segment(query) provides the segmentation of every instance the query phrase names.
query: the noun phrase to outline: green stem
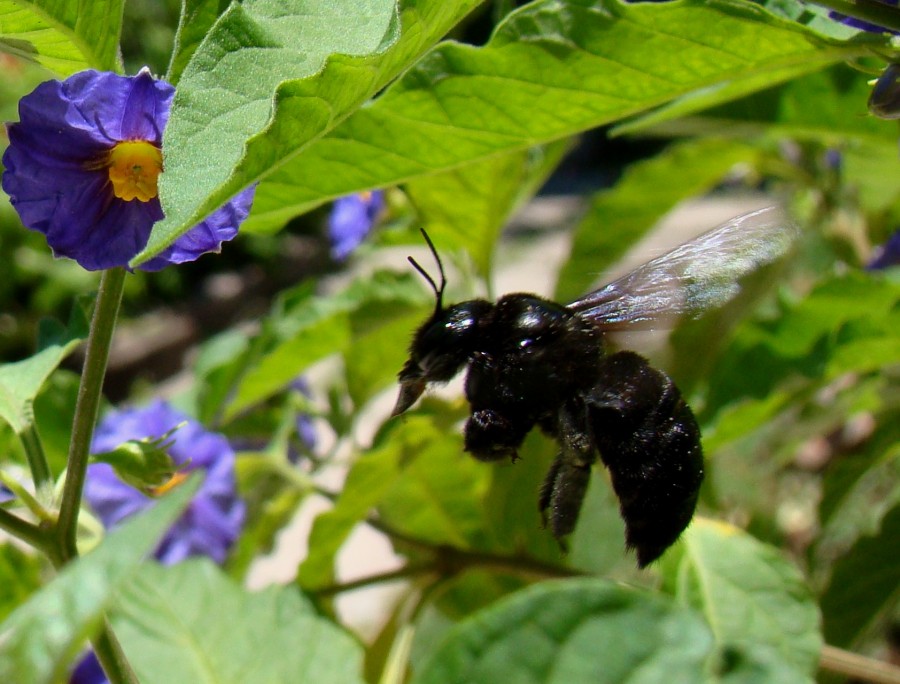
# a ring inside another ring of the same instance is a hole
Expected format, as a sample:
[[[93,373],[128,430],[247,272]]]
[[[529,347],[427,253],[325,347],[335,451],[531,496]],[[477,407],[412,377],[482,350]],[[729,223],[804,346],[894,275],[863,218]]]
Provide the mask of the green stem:
[[[52,474],[41,442],[34,423],[29,423],[19,434],[27,459],[36,491],[41,492],[47,484],[52,483]]]
[[[94,651],[108,680],[114,684],[140,684],[139,680],[125,656],[120,644],[109,623],[108,619],[104,619],[100,632],[91,642]]]
[[[6,473],[0,471],[0,482],[11,491],[22,505],[29,509],[31,513],[35,516],[39,524],[43,523],[46,524],[55,522],[55,515],[47,510],[43,504],[22,485]]]
[[[57,524],[55,528],[55,545],[50,558],[58,569],[77,557],[77,526],[92,437],[97,418],[112,339],[124,287],[125,268],[117,268],[104,271],[96,300],[76,404],[65,479]],[[100,630],[92,642],[93,649],[109,681],[115,684],[140,684],[108,622],[105,618]]]
[[[815,0],[817,4],[828,8],[847,16],[866,21],[872,24],[896,31],[900,31],[900,10],[896,7],[884,3],[877,0]]]
[[[900,668],[887,662],[873,659],[829,645],[824,645],[821,652],[820,663],[820,669],[845,675],[876,684],[900,684]]]
[[[433,564],[418,565],[406,565],[396,570],[370,575],[351,581],[329,585],[313,591],[317,596],[327,597],[375,585],[398,580],[409,579],[419,575],[436,572],[438,568]]]
[[[77,399],[68,459],[67,470],[57,525],[57,543],[64,563],[77,556],[76,538],[77,524],[92,437],[99,410],[103,382],[105,375],[112,338],[124,286],[125,268],[113,268],[103,273],[94,310]]]
[[[38,549],[47,551],[50,545],[47,536],[42,529],[32,523],[22,519],[8,511],[4,509],[0,508],[0,529]]]

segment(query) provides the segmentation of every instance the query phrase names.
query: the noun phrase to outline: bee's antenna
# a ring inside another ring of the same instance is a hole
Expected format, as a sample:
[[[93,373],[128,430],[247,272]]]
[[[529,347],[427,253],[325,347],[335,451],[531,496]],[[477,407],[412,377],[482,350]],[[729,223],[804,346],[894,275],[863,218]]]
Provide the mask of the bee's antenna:
[[[436,312],[442,311],[442,298],[446,285],[446,278],[442,263],[438,253],[433,243],[424,228],[419,228],[437,264],[441,278],[441,283],[439,288],[434,280],[416,261],[412,256],[407,257],[410,263],[427,281],[431,286],[435,293],[436,297]]]

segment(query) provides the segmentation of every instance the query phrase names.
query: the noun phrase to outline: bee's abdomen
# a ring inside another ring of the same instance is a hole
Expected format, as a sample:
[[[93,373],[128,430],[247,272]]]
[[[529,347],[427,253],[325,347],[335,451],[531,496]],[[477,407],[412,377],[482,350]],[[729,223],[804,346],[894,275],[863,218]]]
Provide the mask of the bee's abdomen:
[[[669,377],[650,366],[645,359],[631,352],[619,352],[603,359],[595,390],[587,398],[591,427],[602,460],[609,470],[626,528],[626,545],[636,550],[639,565],[643,567],[657,558],[678,538],[693,516],[703,476],[703,462],[699,428],[692,412]]]

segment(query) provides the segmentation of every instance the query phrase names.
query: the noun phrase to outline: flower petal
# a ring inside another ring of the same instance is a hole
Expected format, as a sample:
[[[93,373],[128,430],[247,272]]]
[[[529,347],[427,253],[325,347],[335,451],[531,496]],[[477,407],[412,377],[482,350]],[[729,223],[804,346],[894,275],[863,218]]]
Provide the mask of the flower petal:
[[[110,451],[128,439],[159,438],[181,423],[186,423],[173,433],[169,452],[175,462],[192,470],[205,470],[205,480],[184,513],[166,534],[154,555],[163,563],[171,564],[193,555],[206,555],[222,563],[243,526],[246,505],[236,494],[235,455],[226,438],[219,434],[207,431],[198,423],[163,402],[157,401],[143,408],[127,409],[109,414],[98,426],[92,446],[93,451]],[[142,508],[153,504],[152,500],[117,478],[111,466],[104,464],[93,464],[89,468],[84,497],[107,527],[112,527]]]
[[[205,253],[220,251],[222,243],[233,239],[237,234],[240,224],[246,219],[252,206],[256,186],[252,185],[235,195],[231,200],[208,216],[205,220],[195,226],[158,255],[139,266],[140,270],[157,271],[168,265],[194,261]]]

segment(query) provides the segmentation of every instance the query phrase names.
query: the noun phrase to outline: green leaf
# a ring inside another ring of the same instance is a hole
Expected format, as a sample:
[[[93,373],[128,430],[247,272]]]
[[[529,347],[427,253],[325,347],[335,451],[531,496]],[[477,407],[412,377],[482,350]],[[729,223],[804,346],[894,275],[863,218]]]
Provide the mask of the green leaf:
[[[819,614],[810,592],[797,568],[782,557],[776,549],[764,545],[733,526],[696,517],[682,538],[680,557],[668,556],[662,565],[665,585],[680,601],[697,609],[705,615],[725,660],[725,675],[730,667],[738,667],[735,679],[741,679],[741,670],[760,668],[774,677],[775,673],[793,672],[792,682],[811,681],[817,666],[822,640],[819,630]],[[775,677],[764,681],[788,681]]]
[[[257,190],[254,229],[279,227],[286,219],[332,198],[367,188],[389,185],[566,137],[652,108],[694,91],[752,77],[760,89],[791,66],[822,67],[860,53],[862,47],[828,41],[795,24],[770,15],[754,4],[728,0],[687,0],[665,3],[622,3],[617,0],[535,1],[508,16],[484,48],[448,43],[440,45],[369,106],[359,110],[327,136],[310,144],[300,155],[276,169]],[[340,173],[334,172],[336,158],[341,161]]]
[[[51,373],[74,348],[78,344],[78,340],[73,340],[65,345],[52,345],[30,358],[17,362],[0,365],[0,417],[12,426],[19,433],[33,423],[32,407],[34,399]]]
[[[64,77],[88,68],[118,72],[121,67],[118,56],[124,0],[37,0],[29,3],[16,0],[0,0],[0,50],[39,64]]]
[[[177,85],[183,71],[222,11],[227,4],[224,0],[181,0],[182,7],[170,62],[164,79],[173,85]]]
[[[656,133],[734,136],[757,140],[762,138],[777,139],[787,136],[803,139],[821,140],[833,146],[847,141],[875,148],[896,136],[891,122],[869,116],[866,105],[871,88],[866,75],[842,63],[827,69],[817,69],[815,73],[806,73],[788,83],[745,97],[743,92],[730,93],[731,84],[721,90],[706,92],[680,100],[632,122],[616,127],[616,133],[631,133],[652,127]],[[693,117],[686,116],[702,109],[703,113]],[[798,65],[802,71],[809,71],[806,65]],[[672,123],[666,123],[675,118],[682,120]]]
[[[110,534],[97,549],[67,566],[57,577],[11,614],[0,626],[0,681],[21,684],[47,684],[63,680],[71,662],[98,626],[115,593],[133,576],[168,527],[173,523],[199,486],[200,478],[195,477],[162,499],[150,510],[132,519]]]
[[[800,302],[786,305],[782,315],[773,321],[758,322],[741,327],[710,378],[710,391],[706,411],[710,413],[741,397],[753,397],[763,400],[779,385],[802,376],[827,381],[847,372],[863,373],[876,371],[898,358],[897,326],[900,322],[900,283],[888,273],[849,272],[845,275],[825,280]],[[754,368],[754,373],[747,374],[746,368]]]
[[[412,313],[402,314],[407,309],[398,302],[392,309],[390,313],[393,320],[385,318],[383,325],[363,335],[356,336],[344,354],[348,390],[355,406],[361,407],[379,391],[396,383],[398,373],[408,356],[407,343],[413,333],[428,317],[433,311],[433,305],[430,310],[415,308]]]
[[[371,278],[356,281],[344,291],[329,298],[318,297],[307,284],[282,294],[263,326],[263,331],[253,343],[252,351],[240,356],[235,363],[241,367],[241,373],[229,373],[225,367],[218,374],[235,379],[234,395],[225,412],[226,420],[275,394],[315,362],[329,355],[349,351],[352,342],[360,341],[361,334],[389,324],[395,318],[404,316],[412,306],[424,301],[427,296],[419,283],[408,273],[376,272]],[[380,371],[394,374],[399,369],[383,364]],[[369,379],[378,384],[378,377]]]
[[[580,684],[684,682],[699,682],[713,642],[706,626],[695,613],[661,597],[595,579],[542,582],[518,592],[473,615],[452,629],[424,666],[413,676],[413,684],[435,684],[515,682],[519,684]]]
[[[300,375],[307,368],[316,361],[346,348],[350,340],[349,324],[346,315],[338,313],[304,327],[289,338],[282,341],[258,360],[242,377],[232,402],[228,404],[225,415],[227,421],[243,411],[271,396]]]
[[[232,390],[244,369],[243,360],[250,351],[250,343],[245,332],[233,329],[223,332],[207,340],[200,346],[194,366],[195,382],[195,413],[201,423],[211,425],[215,424],[230,396]]]
[[[52,473],[62,473],[67,464],[68,452],[80,379],[79,375],[73,372],[59,369],[51,374],[34,401],[34,415],[41,442],[46,454]]]
[[[537,430],[531,430],[519,450],[520,460],[513,464],[502,463],[490,464],[491,479],[490,488],[486,496],[486,522],[492,534],[493,548],[509,553],[524,552],[548,562],[561,562],[561,552],[558,544],[549,531],[543,527],[538,504],[538,493],[558,447],[552,441]],[[596,483],[593,477],[590,492]]]
[[[570,141],[564,140],[544,147],[518,150],[486,159],[436,175],[416,179],[407,184],[405,189],[417,210],[430,237],[441,250],[465,249],[472,257],[479,276],[485,280],[490,277],[495,243],[512,213],[537,190],[570,147]]]
[[[382,499],[378,508],[380,517],[393,530],[435,545],[447,544],[460,548],[472,548],[484,537],[484,500],[491,474],[489,465],[479,462],[464,452],[461,432],[454,431],[447,434],[431,432],[436,439],[425,447],[422,454],[405,462],[402,472]]]
[[[637,240],[654,226],[661,217],[685,198],[706,192],[717,184],[738,163],[751,163],[757,155],[752,147],[738,142],[712,139],[687,141],[672,145],[656,157],[632,164],[613,188],[599,192],[592,199],[591,207],[576,229],[570,258],[560,271],[555,297],[561,301],[569,301],[588,291],[597,274],[616,263]]]
[[[0,545],[0,623],[16,608],[25,602],[29,596],[40,588],[43,562],[37,553],[23,551],[14,544],[7,541]]]
[[[235,546],[230,553],[227,566],[229,574],[236,578],[243,578],[254,560],[261,555],[270,553],[275,545],[277,534],[292,520],[304,498],[312,492],[312,487],[286,458],[284,453],[275,453],[271,450],[266,453],[256,453],[240,452],[236,462],[236,470],[239,494],[246,504],[244,526]]]
[[[160,177],[160,198],[167,218],[155,226],[145,250],[135,258],[135,263],[150,258],[239,191],[266,176],[303,150],[309,143],[330,130],[410,64],[477,4],[476,0],[408,0],[399,16],[395,0],[336,0],[325,4],[314,0],[251,0],[233,5],[220,17],[183,72],[163,142],[167,172]]]
[[[112,612],[113,626],[141,682],[145,684],[181,682],[214,682],[218,684],[257,682],[334,682],[362,684],[362,648],[352,637],[318,614],[294,587],[274,587],[258,593],[250,593],[228,578],[208,559],[193,559],[168,568],[148,562],[121,593]]]
[[[355,461],[348,474],[340,495],[333,508],[317,517],[309,538],[309,554],[300,567],[298,580],[305,589],[318,589],[332,582],[334,557],[356,524],[364,520],[372,508],[381,504],[405,475],[405,471],[421,459],[423,467],[447,452],[449,447],[443,442],[448,425],[439,426],[436,419],[426,415],[417,414],[405,417],[402,423],[392,425],[385,436],[382,446],[371,450]],[[454,452],[463,459],[461,444],[457,440]]]
[[[849,647],[865,635],[878,619],[890,616],[900,600],[900,565],[896,560],[897,541],[900,537],[900,506],[896,506],[884,517],[878,534],[860,538],[847,554],[836,562],[828,588],[821,597],[821,604],[824,620],[824,636],[829,644],[840,647]]]
[[[847,184],[857,192],[862,206],[872,212],[882,212],[900,203],[900,189],[892,180],[900,176],[900,158],[891,144],[859,142],[843,150],[844,174]]]

